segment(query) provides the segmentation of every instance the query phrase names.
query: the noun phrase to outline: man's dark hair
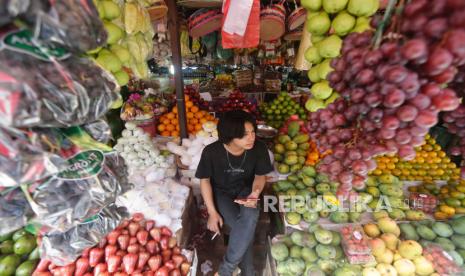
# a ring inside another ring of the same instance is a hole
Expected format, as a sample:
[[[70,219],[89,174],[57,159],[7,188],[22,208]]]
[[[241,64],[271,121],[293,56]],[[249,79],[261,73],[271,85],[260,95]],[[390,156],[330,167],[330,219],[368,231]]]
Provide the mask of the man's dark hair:
[[[218,133],[219,141],[224,144],[229,144],[232,140],[237,138],[240,139],[244,137],[245,133],[245,123],[248,122],[252,124],[255,131],[257,128],[255,118],[249,113],[242,110],[233,110],[224,113],[219,119],[218,128]]]

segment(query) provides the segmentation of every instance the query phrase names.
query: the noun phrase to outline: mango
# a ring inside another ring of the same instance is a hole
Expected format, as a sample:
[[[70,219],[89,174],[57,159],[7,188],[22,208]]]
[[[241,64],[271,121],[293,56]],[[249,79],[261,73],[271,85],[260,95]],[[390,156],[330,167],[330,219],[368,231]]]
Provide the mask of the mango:
[[[437,236],[435,232],[431,229],[425,225],[419,225],[416,229],[417,232],[420,237],[427,240],[431,241],[435,239]]]
[[[432,225],[432,229],[438,236],[447,238],[453,235],[453,231],[452,227],[447,224],[443,222],[436,222]]]

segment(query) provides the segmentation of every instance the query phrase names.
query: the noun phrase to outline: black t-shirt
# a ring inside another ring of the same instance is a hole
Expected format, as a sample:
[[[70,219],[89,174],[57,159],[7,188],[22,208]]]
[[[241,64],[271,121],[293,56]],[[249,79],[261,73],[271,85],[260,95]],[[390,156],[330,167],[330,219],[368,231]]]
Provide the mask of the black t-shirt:
[[[232,197],[244,196],[248,195],[251,191],[255,175],[265,175],[273,170],[266,145],[262,142],[256,141],[253,148],[246,151],[240,156],[235,156],[227,152],[224,146],[221,142],[217,141],[205,147],[202,153],[201,159],[196,172],[195,176],[200,179],[209,178],[214,192],[220,192],[228,195]]]

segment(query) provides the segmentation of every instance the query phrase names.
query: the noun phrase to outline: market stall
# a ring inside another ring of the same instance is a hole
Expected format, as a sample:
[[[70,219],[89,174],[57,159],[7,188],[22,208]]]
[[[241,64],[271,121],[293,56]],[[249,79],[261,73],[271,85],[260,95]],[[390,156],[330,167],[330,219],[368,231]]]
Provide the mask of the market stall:
[[[423,1],[329,0],[274,1],[270,0],[219,1],[215,0],[112,0],[0,1],[0,171],[0,275],[211,275],[224,251],[215,252],[206,224],[208,214],[200,192],[200,180],[194,177],[204,148],[218,140],[217,122],[225,112],[239,109],[249,112],[257,121],[256,138],[266,142],[274,169],[261,196],[262,208],[254,251],[260,251],[260,275],[465,275],[465,116],[464,94],[465,34],[465,2],[458,0]]]

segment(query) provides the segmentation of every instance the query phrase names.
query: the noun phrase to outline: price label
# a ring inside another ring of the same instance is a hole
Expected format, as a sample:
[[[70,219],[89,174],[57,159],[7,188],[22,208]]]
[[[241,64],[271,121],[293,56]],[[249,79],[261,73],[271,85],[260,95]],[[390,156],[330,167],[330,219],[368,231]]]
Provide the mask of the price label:
[[[359,231],[354,231],[353,236],[356,237],[354,238],[358,240],[362,240],[363,236],[362,235]]]
[[[419,197],[425,198],[429,197],[427,195],[423,194],[419,194]]]

